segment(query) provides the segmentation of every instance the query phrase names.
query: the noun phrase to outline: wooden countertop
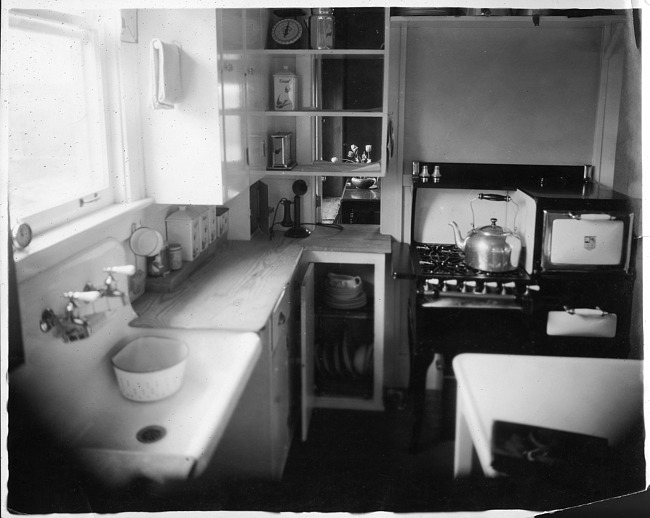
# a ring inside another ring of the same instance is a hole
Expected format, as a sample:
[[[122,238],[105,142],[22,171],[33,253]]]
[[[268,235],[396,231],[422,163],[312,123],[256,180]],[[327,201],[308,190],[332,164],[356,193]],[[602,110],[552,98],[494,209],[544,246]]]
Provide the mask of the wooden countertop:
[[[129,324],[135,327],[158,327],[197,329],[222,329],[259,332],[263,329],[286,283],[290,281],[301,258],[303,250],[355,252],[386,254],[391,253],[391,237],[380,234],[378,225],[345,225],[343,230],[324,227],[310,227],[314,232],[305,239],[286,238],[278,229],[273,240],[260,236],[248,241],[229,241],[203,266],[194,273],[174,293],[146,293],[134,302],[133,306],[139,317]]]

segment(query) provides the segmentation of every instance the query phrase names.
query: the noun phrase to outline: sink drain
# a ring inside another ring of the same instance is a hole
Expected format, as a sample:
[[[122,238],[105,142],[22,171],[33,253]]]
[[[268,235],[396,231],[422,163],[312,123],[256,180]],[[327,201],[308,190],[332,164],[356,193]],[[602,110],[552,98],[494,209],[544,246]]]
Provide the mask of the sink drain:
[[[146,443],[152,443],[161,440],[166,434],[166,429],[161,426],[152,425],[143,428],[137,432],[136,437],[139,442]]]

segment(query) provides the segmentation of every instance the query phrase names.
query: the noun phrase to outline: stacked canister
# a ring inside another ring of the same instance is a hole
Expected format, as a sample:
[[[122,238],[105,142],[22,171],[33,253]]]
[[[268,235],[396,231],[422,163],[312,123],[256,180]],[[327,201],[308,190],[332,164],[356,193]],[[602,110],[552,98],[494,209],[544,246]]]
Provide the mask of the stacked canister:
[[[193,261],[212,243],[228,232],[228,208],[219,206],[188,205],[182,206],[166,218],[166,227],[167,239],[170,244],[170,250],[178,254],[177,245],[180,245],[182,261]]]

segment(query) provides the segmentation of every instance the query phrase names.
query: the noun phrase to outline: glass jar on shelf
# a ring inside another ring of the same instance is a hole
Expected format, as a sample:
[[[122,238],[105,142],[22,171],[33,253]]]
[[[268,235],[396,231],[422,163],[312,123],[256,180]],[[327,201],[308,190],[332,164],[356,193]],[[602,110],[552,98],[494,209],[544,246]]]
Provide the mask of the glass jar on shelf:
[[[333,10],[328,8],[316,8],[312,10],[312,15],[310,18],[310,43],[312,49],[321,50],[334,48],[334,21]]]

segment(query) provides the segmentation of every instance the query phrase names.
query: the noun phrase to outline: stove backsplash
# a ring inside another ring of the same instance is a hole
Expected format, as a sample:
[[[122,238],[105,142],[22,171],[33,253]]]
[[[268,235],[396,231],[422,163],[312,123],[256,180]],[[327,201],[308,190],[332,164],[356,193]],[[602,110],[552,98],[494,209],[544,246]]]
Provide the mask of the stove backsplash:
[[[457,221],[463,237],[474,227],[478,228],[490,224],[491,218],[497,218],[497,225],[516,231],[522,242],[523,248],[520,263],[526,266],[527,271],[532,271],[532,258],[527,258],[526,245],[533,243],[535,226],[535,212],[527,207],[527,199],[518,192],[488,189],[418,189],[414,217],[413,237],[415,241],[423,243],[454,244],[455,240],[453,229],[449,224],[453,221]],[[481,200],[477,198],[480,193],[487,193],[511,196],[512,200],[508,202]]]

